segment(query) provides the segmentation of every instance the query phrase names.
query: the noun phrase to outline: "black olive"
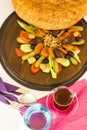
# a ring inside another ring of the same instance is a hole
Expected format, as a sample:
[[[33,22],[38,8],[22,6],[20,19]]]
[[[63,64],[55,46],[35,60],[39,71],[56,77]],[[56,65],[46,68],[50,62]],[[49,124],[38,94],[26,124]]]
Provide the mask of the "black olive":
[[[74,54],[72,51],[71,51],[68,51],[68,55],[72,56],[73,58]]]
[[[69,29],[65,29],[65,32],[68,32]]]
[[[65,54],[64,58],[69,59],[71,56],[69,54]]]
[[[74,53],[72,51],[68,51],[67,55],[66,53],[64,57],[68,59],[69,59],[69,58],[74,56]]]
[[[61,42],[64,43],[68,43],[69,44],[74,41],[74,37],[72,36],[70,36],[66,38]]]
[[[30,48],[34,50],[35,46],[35,44],[31,44],[30,47]]]
[[[69,54],[65,54],[64,58],[69,59],[71,56]]]
[[[81,40],[81,36],[80,38],[79,36],[75,38],[75,41],[78,42]]]
[[[39,56],[41,55],[37,54],[34,56],[36,59],[37,60],[41,57]]]
[[[58,37],[57,36],[60,32],[62,30],[51,30],[49,31],[51,35],[52,34],[54,37]]]
[[[40,38],[36,37],[36,38],[31,40],[30,43],[31,44],[36,44],[42,42],[43,42],[42,38]]]
[[[48,58],[45,58],[42,62],[42,63],[47,64],[49,62]]]

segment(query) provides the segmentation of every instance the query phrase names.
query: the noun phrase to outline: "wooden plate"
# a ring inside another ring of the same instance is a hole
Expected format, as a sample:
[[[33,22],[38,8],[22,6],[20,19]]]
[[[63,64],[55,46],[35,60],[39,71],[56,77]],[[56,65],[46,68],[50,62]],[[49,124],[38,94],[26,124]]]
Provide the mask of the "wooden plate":
[[[21,58],[17,57],[15,53],[14,48],[19,46],[16,40],[17,36],[19,35],[20,29],[20,28],[17,23],[17,19],[19,19],[15,13],[13,12],[6,20],[3,24],[0,31],[0,60],[2,65],[8,74],[15,80],[19,83],[25,86],[26,87],[39,90],[52,90],[52,89],[57,87],[61,85],[67,85],[67,86],[71,84],[77,80],[86,70],[87,66],[87,55],[86,57],[87,49],[87,23],[82,19],[79,23],[78,21],[77,25],[80,25],[84,27],[84,30],[82,34],[84,39],[85,39],[86,43],[84,45],[80,46],[81,52],[79,55],[80,59],[81,59],[81,63],[76,66],[72,65],[66,68],[63,68],[63,69],[60,75],[59,74],[57,79],[52,79],[51,74],[47,74],[42,72],[41,71],[36,74],[32,74],[30,70],[30,66],[26,61],[23,65],[21,62]]]

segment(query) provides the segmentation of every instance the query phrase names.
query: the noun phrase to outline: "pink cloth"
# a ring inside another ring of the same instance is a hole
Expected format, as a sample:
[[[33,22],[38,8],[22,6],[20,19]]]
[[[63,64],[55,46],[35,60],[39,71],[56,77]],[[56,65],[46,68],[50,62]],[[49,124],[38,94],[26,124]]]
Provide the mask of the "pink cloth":
[[[81,130],[87,130],[87,82],[84,78],[83,80],[76,82],[70,86],[69,86],[72,90],[76,91],[78,99],[79,105],[78,103],[78,107],[76,111],[76,112],[71,115],[69,115],[69,112],[68,114],[69,116],[67,116],[60,118],[54,110],[53,112],[50,106],[50,110],[51,110],[53,116],[53,120],[50,128],[48,129],[51,130],[78,130],[76,129]],[[39,99],[37,102],[42,104],[47,105],[46,103],[47,97],[47,96],[44,97]],[[23,115],[24,112],[27,107],[28,106],[25,106],[19,109],[21,114]]]

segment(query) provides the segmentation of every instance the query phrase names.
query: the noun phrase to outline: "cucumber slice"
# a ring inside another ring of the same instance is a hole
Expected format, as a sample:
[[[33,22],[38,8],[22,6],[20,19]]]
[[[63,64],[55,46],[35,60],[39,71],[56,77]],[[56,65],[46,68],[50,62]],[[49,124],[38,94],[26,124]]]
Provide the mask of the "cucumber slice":
[[[32,45],[28,44],[23,44],[21,45],[20,46],[20,50],[22,50],[24,52],[32,52],[33,50],[33,48],[32,50],[30,46]]]
[[[44,64],[45,66],[44,68],[42,64],[40,64],[40,66],[41,70],[46,73],[49,73],[50,71],[50,67],[49,62],[48,64]]]
[[[17,37],[17,42],[20,43],[28,43],[26,42],[19,37]]]
[[[56,58],[57,63],[60,63],[62,66],[67,67],[70,65],[70,60],[65,58]]]
[[[70,57],[70,60],[73,65],[77,65],[78,63],[78,62],[74,57]]]
[[[27,60],[29,64],[31,64],[35,63],[36,59],[36,58],[32,56],[33,57],[28,58]]]

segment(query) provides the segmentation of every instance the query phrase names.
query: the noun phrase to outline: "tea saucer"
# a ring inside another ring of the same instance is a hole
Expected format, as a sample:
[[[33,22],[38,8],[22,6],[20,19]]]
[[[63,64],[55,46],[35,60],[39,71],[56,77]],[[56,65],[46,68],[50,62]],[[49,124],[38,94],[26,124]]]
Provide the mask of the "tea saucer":
[[[58,115],[57,116],[61,117],[59,118],[70,116],[74,114],[77,110],[79,102],[78,104],[78,98],[79,97],[75,96],[72,104],[71,103],[71,107],[70,105],[66,110],[63,111],[59,110],[56,108],[55,107],[53,103],[53,94],[49,94],[46,99],[46,104],[49,109],[54,113]]]

